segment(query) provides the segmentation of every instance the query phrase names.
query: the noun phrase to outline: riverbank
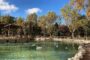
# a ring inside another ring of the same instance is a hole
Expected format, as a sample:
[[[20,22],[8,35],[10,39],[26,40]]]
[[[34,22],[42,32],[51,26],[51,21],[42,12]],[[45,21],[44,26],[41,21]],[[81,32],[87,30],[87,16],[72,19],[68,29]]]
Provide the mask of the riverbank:
[[[70,58],[67,59],[70,60],[90,60],[90,44],[84,44],[80,46],[79,45],[78,51],[75,55],[74,57]]]
[[[11,36],[10,37],[0,36],[0,37],[0,43],[5,42],[16,42],[14,43],[20,42],[24,42],[22,43],[26,42],[37,41],[58,41],[62,42],[69,43],[81,44],[85,44],[90,43],[90,40],[80,39],[76,39],[64,38],[58,38],[52,37],[54,38],[48,37],[37,37],[33,39],[32,39],[29,37],[21,37],[13,36],[15,37]]]
[[[85,44],[90,43],[90,40],[80,39],[76,39],[64,38],[46,38],[43,37],[39,38],[35,38],[36,41],[43,41],[47,40],[45,41],[49,40],[58,41],[62,42],[69,43],[81,44]]]
[[[84,57],[83,56],[86,52],[84,48],[82,47],[84,46],[79,46],[78,48],[78,52],[76,53],[74,57],[70,58],[67,59],[69,60],[80,60]]]

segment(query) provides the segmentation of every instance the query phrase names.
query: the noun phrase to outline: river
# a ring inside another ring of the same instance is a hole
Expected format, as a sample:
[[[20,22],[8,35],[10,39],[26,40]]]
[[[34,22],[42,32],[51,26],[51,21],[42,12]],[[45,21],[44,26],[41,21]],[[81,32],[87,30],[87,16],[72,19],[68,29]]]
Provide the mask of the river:
[[[4,43],[0,44],[0,60],[67,60],[67,58],[69,58],[73,56],[74,56],[78,49],[77,50],[78,46],[77,44],[70,44],[59,42],[32,42],[30,43]]]

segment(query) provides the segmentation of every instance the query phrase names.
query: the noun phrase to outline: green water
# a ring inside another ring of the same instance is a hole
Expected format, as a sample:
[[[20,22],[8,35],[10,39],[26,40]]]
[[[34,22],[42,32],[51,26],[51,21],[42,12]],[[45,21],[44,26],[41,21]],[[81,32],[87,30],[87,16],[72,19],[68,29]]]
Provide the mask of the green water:
[[[58,42],[35,42],[31,43],[8,43],[0,44],[0,60],[67,60],[67,58],[74,56],[75,52],[76,53],[78,45],[67,44]],[[37,48],[40,47],[39,49]]]

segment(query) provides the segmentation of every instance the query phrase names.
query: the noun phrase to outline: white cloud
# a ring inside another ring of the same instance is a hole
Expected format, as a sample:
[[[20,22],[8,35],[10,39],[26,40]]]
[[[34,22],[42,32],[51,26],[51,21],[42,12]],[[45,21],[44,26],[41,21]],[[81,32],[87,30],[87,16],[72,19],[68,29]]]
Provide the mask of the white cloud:
[[[3,0],[0,0],[0,2],[3,2]]]
[[[19,8],[15,6],[16,5],[10,4],[8,4],[10,3],[5,1],[5,0],[0,0],[0,10],[8,12],[15,11]]]
[[[32,8],[27,10],[26,11],[27,14],[31,14],[41,12],[43,11],[39,8]]]

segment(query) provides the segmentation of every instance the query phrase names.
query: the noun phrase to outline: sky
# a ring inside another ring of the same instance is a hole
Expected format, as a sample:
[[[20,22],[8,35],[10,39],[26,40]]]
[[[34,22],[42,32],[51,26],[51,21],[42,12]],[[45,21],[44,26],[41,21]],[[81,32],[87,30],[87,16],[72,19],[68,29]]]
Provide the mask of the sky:
[[[17,16],[26,17],[28,14],[37,13],[39,16],[44,15],[49,11],[52,11],[57,12],[55,13],[59,15],[60,13],[61,15],[60,10],[63,6],[64,7],[65,4],[69,2],[69,0],[0,0],[0,10],[1,14],[9,14],[13,16]]]
[[[1,15],[6,15],[6,14],[16,17],[20,17],[27,18],[25,17],[29,14],[35,13],[39,16],[44,15],[48,13],[48,11],[54,11],[57,15],[61,15],[60,9],[66,5],[64,4],[66,4],[70,1],[68,0],[0,0],[0,11]]]

